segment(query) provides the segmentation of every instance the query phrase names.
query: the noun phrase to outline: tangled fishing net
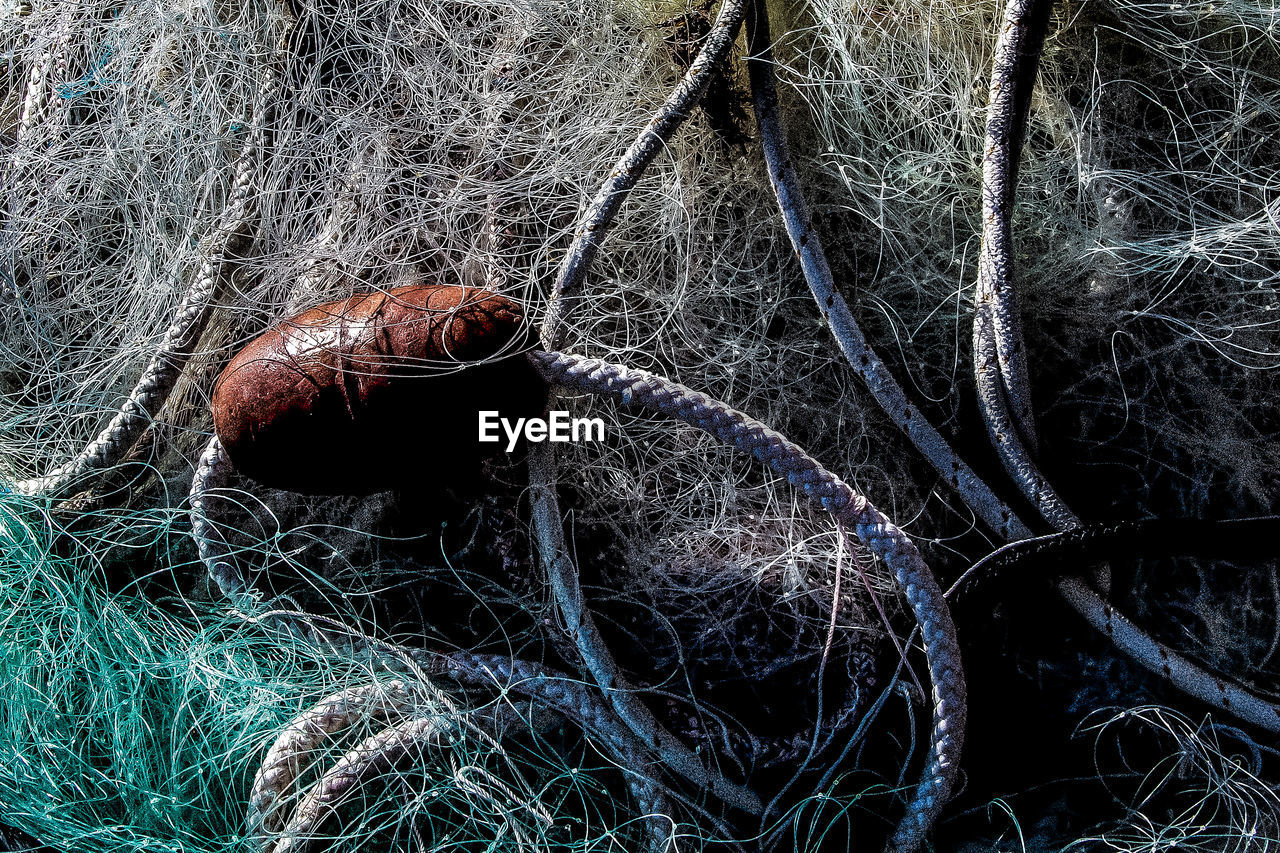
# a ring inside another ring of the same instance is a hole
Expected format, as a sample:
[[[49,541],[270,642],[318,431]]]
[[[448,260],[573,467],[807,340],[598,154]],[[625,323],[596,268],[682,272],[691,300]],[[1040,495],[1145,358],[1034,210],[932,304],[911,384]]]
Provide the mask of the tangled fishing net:
[[[187,540],[183,501],[210,428],[210,388],[223,363],[269,324],[352,292],[422,280],[490,288],[522,303],[535,324],[583,209],[688,65],[714,10],[704,3],[423,0],[222,3],[30,2],[3,6],[5,184],[0,282],[0,485],[43,475],[76,457],[121,407],[217,240],[245,141],[260,128],[265,140],[253,177],[252,246],[212,295],[213,311],[176,388],[125,461],[56,501],[0,493],[0,802],[7,824],[56,849],[258,850],[244,816],[254,773],[275,736],[304,709],[347,688],[400,677],[377,660],[303,642],[218,601]],[[1274,399],[1280,359],[1280,22],[1274,9],[1250,2],[1151,4],[1115,0],[1056,9],[1031,110],[1013,223],[1045,473],[1086,518],[1241,517],[1272,510],[1280,467]],[[689,427],[582,396],[561,400],[573,415],[604,418],[605,441],[557,446],[561,495],[588,608],[660,723],[775,795],[766,819],[743,820],[689,791],[674,791],[681,849],[758,836],[760,846],[825,849],[889,831],[925,747],[915,728],[922,679],[910,618],[888,571],[780,477]],[[653,372],[710,394],[779,430],[874,501],[950,580],[993,545],[966,507],[880,412],[834,344],[790,251],[758,150],[740,42],[707,103],[676,133],[629,197],[565,322],[563,349]],[[983,128],[999,10],[993,3],[814,2],[772,5],[784,121],[841,292],[910,396],[984,475],[997,476],[974,406],[968,330],[980,237]],[[266,600],[349,624],[384,643],[558,662],[568,658],[528,529],[527,473],[519,460],[492,464],[482,484],[439,483],[361,498],[299,497],[234,477],[217,502],[215,526]],[[322,826],[331,849],[636,849],[645,833],[607,743],[558,717],[520,725],[536,703],[475,689],[449,702],[459,715],[506,704],[499,738],[480,722],[369,783]],[[1215,820],[1196,824],[1157,767],[1134,760],[1108,772],[1159,781],[1082,807],[1037,843],[1157,850],[1162,826],[1197,849],[1263,849],[1276,843],[1276,754],[1255,746],[1246,778],[1223,763],[1212,734],[1169,712],[1140,712],[1168,738],[1139,748],[1178,756],[1177,779],[1204,780]],[[1115,595],[1130,614],[1194,660],[1265,692],[1280,674],[1275,563],[1142,560],[1112,567]],[[1098,707],[1177,699],[1126,667],[1089,681],[1108,651],[1099,641],[1044,666],[1048,682],[1077,665],[1088,683],[1068,729]],[[1002,833],[973,815],[1008,789],[972,789],[951,841]],[[307,764],[312,780],[379,726],[365,719]],[[1053,608],[1021,583],[999,610]],[[380,454],[421,453],[411,423]],[[1038,665],[1004,637],[1019,672]]]

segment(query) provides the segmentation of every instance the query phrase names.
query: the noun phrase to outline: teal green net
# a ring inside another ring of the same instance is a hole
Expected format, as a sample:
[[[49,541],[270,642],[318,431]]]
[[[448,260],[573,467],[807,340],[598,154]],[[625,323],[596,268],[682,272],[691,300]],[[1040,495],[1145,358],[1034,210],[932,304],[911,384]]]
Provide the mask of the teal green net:
[[[0,820],[53,849],[108,851],[221,851],[258,849],[245,824],[251,782],[268,746],[293,717],[325,695],[389,676],[360,661],[287,636],[214,603],[144,594],[137,584],[111,582],[116,548],[138,555],[167,555],[156,567],[162,572],[185,572],[183,548],[166,512],[134,513],[110,519],[90,535],[55,528],[49,515],[29,502],[0,497],[0,609],[4,642],[0,644]],[[608,757],[555,721],[535,737],[519,730],[497,740],[459,729],[447,744],[369,782],[317,831],[327,849],[419,849],[425,838],[455,849],[614,849],[635,843],[638,832]],[[307,787],[352,744],[378,727],[367,723],[302,761],[302,783]],[[518,720],[529,710],[510,705]],[[506,701],[480,696],[478,704]]]

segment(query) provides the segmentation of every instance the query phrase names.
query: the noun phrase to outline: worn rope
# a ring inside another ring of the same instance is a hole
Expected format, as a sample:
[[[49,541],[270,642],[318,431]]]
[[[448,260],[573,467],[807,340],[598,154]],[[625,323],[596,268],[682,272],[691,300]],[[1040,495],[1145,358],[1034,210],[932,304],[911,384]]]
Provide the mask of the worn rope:
[[[543,699],[546,705],[601,738],[608,744],[630,757],[642,755],[643,746],[617,720],[605,704],[589,690],[588,686],[546,666],[499,655],[457,651],[448,653],[422,648],[414,648],[379,640],[331,618],[292,610],[267,610],[251,618],[272,623],[292,636],[342,650],[350,657],[369,660],[381,667],[425,681],[445,678],[461,685],[492,687],[513,691],[532,699]],[[653,763],[648,759],[637,759],[627,764],[636,771]],[[448,704],[447,697],[437,692],[433,700]]]
[[[372,683],[347,689],[324,699],[298,716],[277,736],[256,774],[251,788],[247,823],[252,834],[264,837],[280,832],[285,822],[280,806],[303,769],[303,761],[332,736],[361,722],[384,720],[417,708],[424,698],[400,679],[384,683]]]
[[[107,427],[76,456],[52,473],[13,484],[12,490],[22,495],[57,494],[90,473],[113,467],[137,440],[166,401],[193,352],[210,314],[215,294],[225,284],[252,241],[251,221],[255,210],[255,190],[264,148],[268,110],[265,105],[249,128],[235,163],[232,187],[210,246],[160,345],[139,380]],[[276,74],[268,66],[260,85],[262,104],[270,104]]]
[[[1007,370],[1017,354],[1026,357],[1016,322],[1017,308],[1010,282],[1012,259],[1011,214],[1027,111],[1052,0],[1008,0],[993,69],[991,114],[988,121],[983,184],[984,234],[975,306],[974,361],[981,409],[991,439],[1014,481],[1047,521],[1061,534],[1082,527],[1079,518],[1066,506],[1032,460],[1024,444],[1017,416],[1010,412],[1010,405],[1029,405],[1029,383],[1014,370]],[[1060,596],[1126,655],[1187,694],[1274,733],[1280,733],[1280,705],[1214,675],[1155,639],[1121,614],[1084,581],[1068,576],[1054,581]],[[1016,539],[1030,538],[1029,529]]]
[[[47,32],[48,44],[35,58],[28,70],[15,138],[14,162],[28,163],[38,141],[32,137],[36,127],[48,120],[51,105],[58,102],[52,97],[56,81],[66,79],[68,70],[74,6],[67,6],[59,10],[57,19]],[[34,28],[34,16],[28,13],[29,28]]]
[[[990,437],[1008,473],[1044,519],[1058,530],[1080,526],[1080,519],[1067,507],[1031,458],[1037,444],[1017,294],[1012,282],[1012,215],[1019,159],[1030,98],[1053,0],[1010,0],[1006,6],[992,70],[991,100],[986,128],[982,185],[983,231],[974,301],[973,359],[980,406]]]
[[[983,231],[974,309],[987,315],[984,325],[975,324],[975,350],[979,333],[990,338],[983,349],[994,347],[995,359],[983,362],[978,382],[991,387],[986,393],[1004,395],[1015,432],[1009,437],[1035,454],[1038,448],[1018,294],[1012,278],[1012,218],[1018,168],[1029,103],[1052,8],[1053,0],[1010,0],[1005,7],[993,59],[983,159]]]
[[[1009,412],[1005,395],[999,384],[997,365],[999,358],[995,343],[992,314],[989,307],[978,306],[975,310],[974,327],[974,359],[979,404],[988,433],[1006,470],[1020,490],[1049,524],[1060,530],[1081,527],[1081,521],[1064,502],[1031,458],[1021,441],[1015,424]],[[1009,528],[1016,532],[1016,525]]]
[[[38,198],[41,188],[38,182],[27,183],[29,176],[38,166],[41,153],[56,144],[56,138],[49,138],[48,132],[56,133],[61,125],[55,124],[57,99],[52,97],[56,81],[67,79],[74,6],[69,4],[59,10],[56,20],[49,25],[40,26],[29,9],[26,31],[40,33],[48,43],[34,58],[28,70],[8,171],[5,182],[10,194],[7,204],[8,220],[5,226],[2,264],[5,282],[0,283],[0,297],[20,298],[14,262],[24,243],[16,222],[20,211]],[[37,133],[38,128],[47,131],[44,135]]]
[[[544,346],[549,349],[559,346],[563,333],[562,327],[567,311],[566,302],[577,296],[586,274],[623,203],[647,167],[691,113],[711,82],[713,69],[724,57],[733,43],[746,12],[749,0],[723,0],[717,17],[701,48],[679,83],[613,168],[587,209],[575,232],[573,241],[561,264],[550,295],[540,334]]]
[[[315,833],[322,821],[330,814],[368,777],[386,773],[402,758],[412,751],[421,751],[429,748],[440,749],[452,736],[454,728],[441,716],[432,715],[407,719],[367,738],[343,756],[304,796],[278,839],[264,848],[265,853],[288,853],[305,848],[308,843],[316,839]]]
[[[575,355],[535,352],[529,357],[549,382],[663,413],[704,431],[769,465],[809,499],[855,530],[863,544],[883,559],[906,596],[921,630],[932,684],[933,700],[932,746],[920,779],[908,802],[907,811],[891,841],[898,850],[915,849],[949,798],[956,780],[966,721],[965,680],[953,622],[942,591],[915,546],[892,522],[839,478],[782,435],[758,421],[700,393],[647,372]]]
[[[456,735],[456,726],[450,717],[434,715],[409,717],[367,738],[343,756],[303,797],[290,820],[274,841],[263,846],[266,853],[288,853],[305,847],[323,820],[332,812],[365,780],[374,775],[384,774],[406,755],[428,748],[439,749]],[[650,853],[662,853],[671,847],[675,823],[666,815],[671,811],[664,794],[645,777],[629,770],[631,763],[624,765],[628,789],[636,811],[643,816],[645,836]],[[545,686],[537,691],[541,699],[547,692]],[[341,724],[346,719],[334,719]]]
[[[397,717],[419,716],[423,707],[434,707],[437,717],[449,707],[400,680],[353,687],[322,700],[292,721],[274,742],[255,777],[250,797],[248,826],[266,850],[284,851],[303,841],[325,812],[337,805],[353,784],[380,768],[390,767],[407,747],[417,743],[413,734],[422,730],[407,719],[370,738],[348,754],[302,800],[286,826],[282,812],[284,801],[296,782],[305,759],[336,734],[358,723],[393,720]],[[642,816],[648,848],[656,853],[668,848],[674,827],[672,803],[646,770],[653,762],[617,722],[606,705],[582,684],[540,665],[495,655],[465,653],[439,654],[420,649],[405,649],[432,679],[442,677],[469,686],[494,687],[526,696],[600,738],[622,769],[636,812]]]
[[[889,369],[867,341],[843,296],[839,293],[818,235],[814,230],[799,180],[792,163],[780,117],[766,6],[757,0],[754,14],[747,17],[748,61],[756,120],[760,133],[769,180],[775,193],[790,242],[800,264],[805,279],[842,353],[885,413],[901,429],[947,483],[953,486],[983,523],[1007,540],[1015,538],[1012,511],[971,468],[911,402]]]
[[[753,814],[761,813],[762,804],[754,791],[727,780],[722,774],[709,769],[693,751],[659,723],[622,676],[589,611],[584,608],[577,572],[563,537],[563,525],[554,487],[553,459],[542,445],[530,453],[530,477],[533,521],[539,544],[539,551],[567,632],[571,636],[586,667],[617,715],[646,746],[659,754],[665,765],[694,784],[733,806]]]
[[[498,655],[458,651],[447,653],[420,648],[412,648],[377,640],[330,618],[296,611],[269,610],[253,618],[267,620],[293,636],[341,649],[351,657],[367,657],[393,672],[402,672],[421,681],[445,678],[461,685],[492,687],[514,692],[540,702],[598,737],[615,752],[624,767],[637,777],[637,781],[656,786],[651,776],[640,772],[654,763],[646,756],[645,748],[616,717],[610,708],[584,684],[545,666]],[[654,789],[644,799],[658,801],[660,789]],[[447,697],[437,692],[433,700],[447,704]]]
[[[1111,640],[1117,648],[1155,674],[1164,678],[1187,694],[1275,734],[1280,734],[1280,704],[1255,695],[1248,690],[1207,671],[1149,635],[1103,599],[1080,578],[1069,576],[1056,581],[1058,594],[1096,629]]]
[[[191,525],[191,535],[197,549],[198,555],[210,578],[222,594],[242,610],[251,611],[256,603],[256,597],[250,590],[240,570],[221,537],[213,527],[208,511],[209,493],[224,484],[231,470],[231,462],[217,436],[213,436],[198,460],[189,495],[189,517]]]
[[[461,683],[509,688],[561,714],[604,741],[626,772],[628,788],[645,823],[644,832],[654,853],[666,849],[675,825],[670,801],[653,777],[642,770],[652,764],[621,720],[583,685],[540,666],[498,656],[461,653],[447,654],[380,643],[322,617],[289,611],[269,611],[264,615],[288,633],[343,647],[352,654],[368,652],[395,669],[408,669],[411,674],[444,676]],[[216,587],[247,614],[257,609],[258,595],[246,582],[228,549],[213,530],[208,514],[208,491],[224,483],[231,464],[216,436],[210,440],[197,466],[190,497],[192,533],[200,559]],[[250,825],[257,829],[291,781],[289,768],[296,766],[296,758],[286,757],[308,747],[312,737],[343,721],[367,697],[362,693],[324,701],[283,734],[279,751],[273,746],[257,776],[250,800]],[[394,703],[401,695],[393,690],[384,701]]]
[[[727,779],[723,775],[708,768],[692,750],[658,722],[622,676],[590,613],[583,605],[577,571],[564,538],[562,517],[555,491],[554,457],[546,444],[532,448],[529,458],[532,516],[540,556],[568,634],[572,638],[585,666],[618,716],[647,747],[657,752],[668,767],[689,781],[735,807],[753,814],[761,813],[762,803],[754,792]]]

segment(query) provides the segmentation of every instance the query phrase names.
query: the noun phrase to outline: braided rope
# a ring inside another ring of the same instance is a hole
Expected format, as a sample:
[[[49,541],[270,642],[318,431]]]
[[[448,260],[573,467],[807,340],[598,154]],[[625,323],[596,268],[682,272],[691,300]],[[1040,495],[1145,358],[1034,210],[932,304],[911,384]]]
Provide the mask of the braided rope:
[[[438,716],[428,716],[408,719],[367,738],[343,756],[305,795],[277,841],[264,847],[265,853],[287,853],[303,849],[311,841],[321,822],[368,776],[387,772],[399,760],[411,751],[430,747],[437,748],[455,732],[445,719]]]
[[[223,485],[231,469],[231,464],[219,439],[215,435],[210,440],[198,461],[189,494],[191,533],[200,561],[205,565],[208,575],[224,596],[242,609],[250,612],[256,603],[256,593],[250,590],[239,568],[209,519],[208,512],[209,492]]]
[[[926,764],[891,843],[898,849],[915,849],[948,799],[955,784],[966,720],[965,681],[954,626],[942,591],[913,543],[870,503],[796,445],[762,423],[700,393],[650,373],[575,355],[533,352],[529,358],[549,382],[663,413],[704,431],[769,465],[808,498],[857,532],[864,545],[883,559],[904,592],[921,629],[932,683],[933,721],[930,752]]]
[[[1019,489],[1036,508],[1040,515],[1056,529],[1062,530],[1081,526],[1081,521],[1064,502],[1031,458],[1019,437],[1018,429],[1008,409],[1008,401],[999,381],[998,360],[991,307],[979,305],[975,310],[974,327],[974,359],[979,406],[990,438],[1006,470]],[[1030,530],[1020,523],[1009,528],[1016,532],[1020,525],[1025,533],[1011,538],[1020,539],[1030,535]]]
[[[1280,708],[1210,674],[1153,639],[1115,610],[1084,584],[1068,579],[1059,582],[1059,591],[1087,620],[1114,641],[1118,648],[1155,673],[1163,675],[1186,692],[1271,731],[1280,731]],[[223,549],[216,548],[204,515],[204,492],[225,474],[225,456],[215,438],[203,456],[192,490],[193,531],[205,562],[219,588],[232,597],[250,598],[243,580]],[[940,741],[931,752],[930,764],[913,798],[911,831],[906,820],[897,837],[908,840],[924,833],[949,792],[949,783],[930,782],[955,763],[951,756],[958,752],[959,740],[951,736],[956,727],[939,726],[935,718],[935,740]],[[616,750],[626,731],[615,717],[592,710],[581,701],[539,696],[534,689],[529,696],[548,703],[607,739]],[[754,439],[728,440],[764,459],[785,447],[785,439],[757,423]],[[648,397],[634,386],[610,385],[605,392],[627,402],[645,402]],[[804,484],[812,478],[801,464],[795,477],[788,473],[788,479]],[[831,495],[811,485],[805,490],[832,506]],[[460,658],[449,665],[455,671],[478,667],[474,660],[467,665]],[[685,420],[697,421],[696,406],[683,412]],[[939,709],[945,714],[955,704],[947,699]],[[497,672],[497,658],[485,665]],[[534,356],[549,363],[559,357]],[[573,385],[567,371],[560,380]],[[637,802],[643,802],[643,795],[637,791]],[[938,636],[937,630],[925,636]]]
[[[49,47],[41,51],[29,69],[25,83],[23,102],[20,111],[15,143],[15,163],[27,161],[34,148],[32,135],[37,125],[46,120],[46,112],[52,101],[53,84],[49,79],[52,70],[54,79],[65,78],[67,69],[69,44],[72,27],[72,5],[61,10],[53,29],[53,36]]]
[[[586,685],[548,667],[498,655],[467,652],[444,653],[427,649],[406,647],[377,640],[329,618],[295,611],[272,610],[255,617],[268,620],[292,636],[308,641],[341,648],[351,657],[365,657],[390,671],[404,673],[428,684],[435,679],[444,678],[462,685],[500,687],[539,701],[603,740],[618,756],[624,768],[649,784],[657,785],[640,770],[653,764],[645,755],[646,746],[635,738],[600,699],[590,692]],[[447,696],[435,690],[432,700],[451,709]],[[656,802],[660,799],[656,788],[647,798]]]
[[[386,719],[421,706],[424,698],[417,692],[411,691],[402,679],[384,683],[374,683],[350,688],[322,700],[294,719],[276,738],[254,778],[249,799],[248,825],[252,833],[263,837],[280,831],[283,827],[282,800],[292,788],[303,768],[303,761],[334,735],[361,722]]]
[[[776,79],[773,67],[767,11],[763,0],[756,0],[754,13],[747,18],[748,60],[757,125],[760,131],[767,171],[789,238],[811,291],[843,355],[894,424],[901,429],[938,473],[959,492],[963,500],[988,527],[1006,539],[1018,538],[1011,509],[988,487],[911,402],[891,372],[866,339],[843,296],[838,291],[818,234],[814,231],[801,186],[790,157],[786,138],[779,115]]]
[[[15,136],[11,170],[16,174],[30,167],[38,144],[44,141],[34,137],[37,126],[49,121],[50,105],[56,103],[52,96],[56,81],[68,77],[70,41],[73,30],[73,6],[69,5],[61,9],[56,20],[48,28],[50,32],[49,45],[36,56],[26,76],[24,95]],[[38,26],[33,20],[27,23],[28,30]]]
[[[166,401],[191,356],[210,315],[215,294],[228,279],[253,240],[251,222],[255,207],[254,185],[259,173],[259,160],[264,149],[268,109],[264,108],[258,121],[252,123],[236,159],[231,191],[211,240],[213,247],[204,257],[157,350],[110,424],[75,457],[49,474],[13,483],[12,490],[22,495],[56,494],[90,473],[112,467],[130,449]],[[268,66],[259,85],[264,103],[270,103],[275,83],[275,72]]]
[[[273,744],[256,775],[250,797],[249,826],[267,850],[290,850],[304,842],[319,820],[342,800],[353,784],[378,769],[390,767],[409,748],[419,743],[424,729],[408,719],[364,741],[321,778],[299,804],[292,819],[283,828],[282,801],[298,777],[303,759],[335,734],[362,721],[384,720],[439,703],[399,680],[350,688],[321,701],[292,721]],[[673,836],[672,803],[645,768],[654,764],[641,746],[619,724],[608,707],[581,683],[538,664],[501,656],[460,652],[444,655],[420,649],[404,649],[432,678],[443,677],[461,684],[510,691],[533,699],[601,739],[618,763],[637,813],[642,816],[648,848],[656,853],[667,849]]]
[[[383,644],[348,630],[334,631],[325,618],[274,610],[275,622],[293,634],[306,621],[309,636],[346,647],[353,655],[372,651],[381,663],[394,671],[406,670],[420,682],[415,689],[401,680],[355,687],[326,698],[296,718],[275,740],[256,775],[250,797],[248,824],[269,850],[273,832],[287,837],[305,834],[305,828],[280,828],[282,800],[299,775],[302,760],[334,734],[364,720],[386,719],[430,704],[456,716],[452,703],[434,687],[424,694],[422,688],[440,677],[462,685],[492,688],[523,695],[578,725],[584,731],[599,738],[616,760],[637,811],[642,817],[649,849],[657,853],[669,847],[675,826],[671,801],[647,769],[655,764],[643,748],[618,721],[608,706],[580,682],[545,666],[503,656],[465,652],[445,653],[401,647],[382,649]],[[343,772],[332,774],[328,792],[315,794],[318,799],[333,805],[342,796]],[[375,754],[378,747],[371,739],[355,751],[367,751],[369,760],[382,762],[388,757]],[[401,741],[393,736],[384,742],[393,752]]]
[[[1025,128],[1027,111],[1054,0],[1007,0],[994,54],[983,160],[983,233],[975,297],[976,311],[987,312],[989,323],[974,328],[993,340],[996,356],[981,379],[1004,394],[1019,442],[1036,454],[1038,447],[1018,294],[1012,282],[1012,214],[1018,167]]]
[[[433,715],[407,719],[367,738],[343,756],[306,794],[276,841],[264,846],[265,853],[287,853],[304,848],[325,818],[332,812],[370,775],[385,773],[407,754],[427,747],[438,748],[456,735],[456,728],[447,717]],[[670,807],[661,791],[646,778],[633,772],[627,772],[627,784],[636,808],[645,818],[644,830],[651,853],[662,853],[672,846],[674,822],[665,816]],[[536,691],[540,697],[554,692],[544,683]],[[513,670],[531,668],[518,664]],[[629,763],[623,768],[637,766]]]
[[[532,515],[540,558],[547,575],[567,632],[574,641],[584,665],[619,718],[646,746],[659,754],[666,765],[692,783],[733,806],[753,814],[760,814],[764,805],[753,791],[730,781],[721,774],[709,769],[691,749],[660,724],[622,676],[589,611],[584,608],[578,574],[565,541],[562,517],[555,491],[554,458],[547,445],[536,445],[529,456]]]
[[[49,30],[49,44],[35,56],[27,73],[13,146],[5,182],[9,195],[3,238],[4,244],[0,259],[4,272],[0,299],[11,298],[17,301],[20,297],[14,263],[23,242],[16,225],[22,210],[39,199],[41,190],[37,182],[23,189],[27,179],[38,164],[37,152],[53,146],[57,140],[37,135],[36,130],[43,125],[51,125],[56,113],[49,107],[56,102],[51,96],[54,89],[54,81],[67,78],[74,6],[68,5],[59,12],[57,19],[50,24],[35,21],[29,8],[26,13],[28,20],[25,25],[28,36],[45,29]]]
[[[646,751],[619,721],[611,708],[582,683],[535,663],[492,655],[457,652],[444,658],[445,674],[460,682],[516,691],[545,705],[603,740],[610,749],[624,774],[630,795],[637,811],[645,821],[644,830],[650,849],[658,853],[669,847],[676,825],[670,816],[674,813],[670,800],[649,771],[653,763]]]
[[[679,83],[632,144],[618,161],[590,204],[574,235],[574,239],[560,267],[549,298],[548,309],[541,326],[541,340],[548,349],[558,346],[563,334],[562,326],[566,312],[565,300],[574,297],[623,203],[647,167],[691,113],[711,82],[713,69],[724,57],[733,43],[746,12],[748,0],[723,0],[717,17],[701,48]]]
[[[989,435],[1008,473],[1046,521],[1059,530],[1080,526],[1080,519],[1068,508],[1032,460],[1037,444],[1017,293],[1012,282],[1012,214],[1019,159],[1029,103],[1053,0],[1008,0],[994,56],[983,165],[983,231],[975,295],[973,354],[978,397]]]
[[[753,738],[750,745],[753,749],[756,766],[768,767],[808,760],[828,749],[842,729],[855,722],[866,702],[866,698],[859,685],[855,685],[849,689],[838,707],[818,719],[806,728],[789,735]]]
[[[580,725],[606,739],[625,767],[637,768],[648,765],[626,727],[580,685],[575,685],[564,676],[551,674],[493,656],[456,653],[447,657],[447,676],[491,685],[496,677],[513,683],[532,698],[544,702]],[[222,594],[248,613],[258,606],[257,592],[251,589],[208,518],[208,492],[224,483],[231,464],[217,436],[211,438],[197,465],[190,493],[191,534],[209,577]],[[346,630],[339,633],[321,626],[319,618],[300,613],[276,611],[269,614],[277,624],[293,634],[307,633],[329,644],[341,644],[354,654],[364,651],[379,652],[377,648]],[[648,811],[667,837],[673,824],[657,788],[636,788],[637,799],[651,805]],[[395,648],[396,655],[381,654],[382,659],[406,655],[426,672],[439,672],[441,655],[429,651]],[[632,779],[631,785],[645,784]]]

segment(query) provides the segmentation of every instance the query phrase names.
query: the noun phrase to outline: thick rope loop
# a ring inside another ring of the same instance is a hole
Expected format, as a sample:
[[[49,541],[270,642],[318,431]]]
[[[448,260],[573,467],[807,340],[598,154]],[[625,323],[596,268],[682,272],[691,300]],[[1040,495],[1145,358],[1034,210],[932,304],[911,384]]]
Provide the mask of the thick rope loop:
[[[230,460],[216,435],[210,439],[197,464],[189,498],[191,531],[200,559],[217,589],[245,614],[259,614],[295,637],[340,647],[354,655],[370,654],[392,669],[420,677],[440,676],[466,685],[508,688],[561,714],[604,742],[625,772],[626,783],[641,820],[648,849],[654,853],[670,850],[676,827],[672,805],[664,790],[645,769],[653,763],[644,747],[601,699],[591,694],[584,685],[542,666],[499,656],[459,652],[444,654],[427,650],[388,646],[309,614],[286,611],[263,611],[259,593],[247,582],[226,545],[216,533],[208,515],[209,490],[223,486],[231,470]],[[281,823],[277,811],[282,794],[295,777],[299,750],[313,750],[327,734],[353,721],[356,711],[386,716],[425,701],[398,681],[385,685],[367,686],[326,699],[294,721],[268,753],[250,796],[249,830],[263,838]],[[317,800],[325,803],[343,794],[348,776],[366,773],[380,758],[374,753],[383,746],[396,750],[433,735],[419,725],[393,728],[363,744],[328,776],[328,785],[317,783],[316,793],[284,829],[285,847],[276,846],[275,853],[288,848],[303,831]]]
[[[850,526],[869,549],[883,559],[904,592],[922,631],[933,691],[933,724],[929,758],[891,843],[898,850],[916,849],[955,787],[964,735],[967,710],[964,674],[954,626],[943,592],[914,544],[873,505],[799,447],[762,423],[704,394],[645,371],[565,353],[530,352],[529,358],[549,382],[666,414],[702,430],[768,464],[813,501]]]

